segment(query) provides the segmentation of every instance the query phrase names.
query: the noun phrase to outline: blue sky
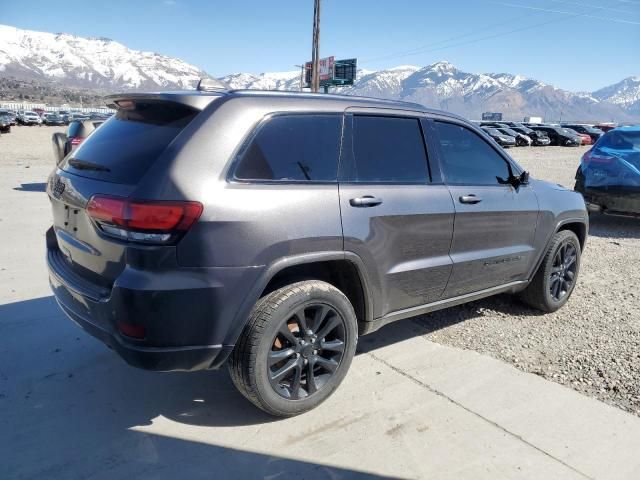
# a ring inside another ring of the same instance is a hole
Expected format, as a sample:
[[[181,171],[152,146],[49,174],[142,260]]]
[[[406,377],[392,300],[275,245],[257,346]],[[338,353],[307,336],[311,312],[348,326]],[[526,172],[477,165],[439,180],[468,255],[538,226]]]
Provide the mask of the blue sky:
[[[321,56],[357,57],[362,68],[377,69],[404,64],[425,65],[441,60],[448,60],[462,70],[473,72],[505,72],[523,74],[565,89],[591,91],[633,75],[640,75],[640,0],[340,0],[322,0],[321,35]],[[56,8],[52,2],[41,0],[0,0],[0,23],[35,30],[112,38],[134,49],[148,50],[181,58],[217,76],[235,72],[285,71],[310,58],[313,0],[224,0],[114,0],[93,2],[65,0]]]

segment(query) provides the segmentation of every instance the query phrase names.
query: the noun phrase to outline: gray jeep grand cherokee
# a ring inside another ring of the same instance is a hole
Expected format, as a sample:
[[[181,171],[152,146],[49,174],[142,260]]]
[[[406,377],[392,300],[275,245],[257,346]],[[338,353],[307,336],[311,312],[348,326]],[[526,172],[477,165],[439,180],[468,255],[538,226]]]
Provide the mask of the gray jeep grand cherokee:
[[[131,365],[160,371],[214,369],[227,362],[233,382],[250,401],[273,416],[295,415],[317,406],[339,386],[354,356],[358,335],[372,332],[387,323],[504,292],[517,293],[532,306],[550,313],[565,304],[575,287],[589,220],[580,194],[531,178],[483,131],[459,117],[413,104],[345,96],[252,91],[198,91],[112,96],[109,103],[118,111],[60,163],[47,181],[54,221],[46,236],[50,282],[59,305],[71,319],[119,353]]]

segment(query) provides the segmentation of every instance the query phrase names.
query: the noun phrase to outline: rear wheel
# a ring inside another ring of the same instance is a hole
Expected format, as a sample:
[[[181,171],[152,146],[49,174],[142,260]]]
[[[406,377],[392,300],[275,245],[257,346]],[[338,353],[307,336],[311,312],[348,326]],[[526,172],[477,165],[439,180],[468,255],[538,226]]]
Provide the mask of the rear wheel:
[[[553,312],[560,308],[567,302],[575,287],[579,271],[581,255],[580,243],[576,235],[571,231],[564,230],[556,233],[535,276],[528,286],[521,294],[522,300],[533,307],[546,312]]]
[[[302,281],[283,287],[261,298],[253,309],[248,322],[230,358],[229,369],[234,384],[245,397],[267,413],[277,416],[290,416],[299,414],[314,408],[330,396],[343,380],[354,356],[357,340],[357,323],[353,307],[342,292],[326,282],[316,281]]]

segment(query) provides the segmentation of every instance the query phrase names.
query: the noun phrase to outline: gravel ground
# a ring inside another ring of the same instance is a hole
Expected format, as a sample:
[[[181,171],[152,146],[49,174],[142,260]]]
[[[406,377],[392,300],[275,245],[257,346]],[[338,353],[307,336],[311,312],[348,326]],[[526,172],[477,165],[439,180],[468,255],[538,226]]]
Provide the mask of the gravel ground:
[[[520,369],[565,385],[640,416],[640,290],[640,220],[600,216],[591,218],[590,235],[583,258],[579,282],[569,303],[557,313],[541,315],[506,294],[412,319],[418,333],[436,342],[473,350],[496,357],[511,363]],[[46,178],[53,165],[53,154],[50,142],[51,133],[63,129],[54,127],[14,127],[12,133],[0,136],[0,184],[3,190],[4,208],[22,208],[29,213],[21,224],[11,227],[23,229],[30,236],[42,236],[48,225],[48,202],[43,191]],[[539,147],[535,148],[514,148],[509,151],[533,176],[571,187],[580,156],[586,148]],[[0,283],[9,284],[13,278],[21,278],[33,274],[20,269],[20,255],[28,249],[15,245],[16,254],[10,264],[0,266]],[[5,302],[18,300],[11,291],[1,292]],[[0,209],[0,230],[9,226],[3,224]]]
[[[413,321],[423,330],[427,338],[436,342],[473,350],[505,360],[520,369],[565,385],[640,416],[640,220],[595,215],[590,218],[589,238],[583,256],[578,284],[568,304],[557,312],[544,315],[523,305],[509,295],[498,296],[418,318]],[[579,160],[586,147],[510,148],[509,153],[536,178],[554,182],[572,188]]]

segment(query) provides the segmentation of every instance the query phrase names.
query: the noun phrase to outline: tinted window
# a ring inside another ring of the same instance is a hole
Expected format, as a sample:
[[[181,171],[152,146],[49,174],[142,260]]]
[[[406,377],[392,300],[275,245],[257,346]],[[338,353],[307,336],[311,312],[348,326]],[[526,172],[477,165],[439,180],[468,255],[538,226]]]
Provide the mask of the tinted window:
[[[81,128],[81,123],[77,121],[74,121],[69,124],[67,131],[67,135],[69,138],[78,136],[79,132]]]
[[[67,171],[83,176],[118,183],[136,183],[174,139],[197,114],[197,110],[167,102],[137,104],[134,110],[120,110],[91,134],[77,149],[66,158],[62,168]],[[78,160],[68,164],[71,159]],[[82,127],[79,122],[78,130]]]
[[[370,116],[353,116],[353,122],[352,151],[351,164],[347,165],[344,173],[345,181],[364,182],[422,183],[428,182],[428,166],[424,141],[419,119],[413,118]]]
[[[438,133],[441,153],[441,165],[446,181],[455,184],[498,185],[497,177],[508,179],[509,173],[507,163],[487,142],[474,132],[462,126],[441,122],[434,122]]]
[[[287,115],[274,117],[262,126],[245,151],[235,173],[236,179],[247,180],[314,181],[336,181],[340,142],[342,117],[338,115]]]

